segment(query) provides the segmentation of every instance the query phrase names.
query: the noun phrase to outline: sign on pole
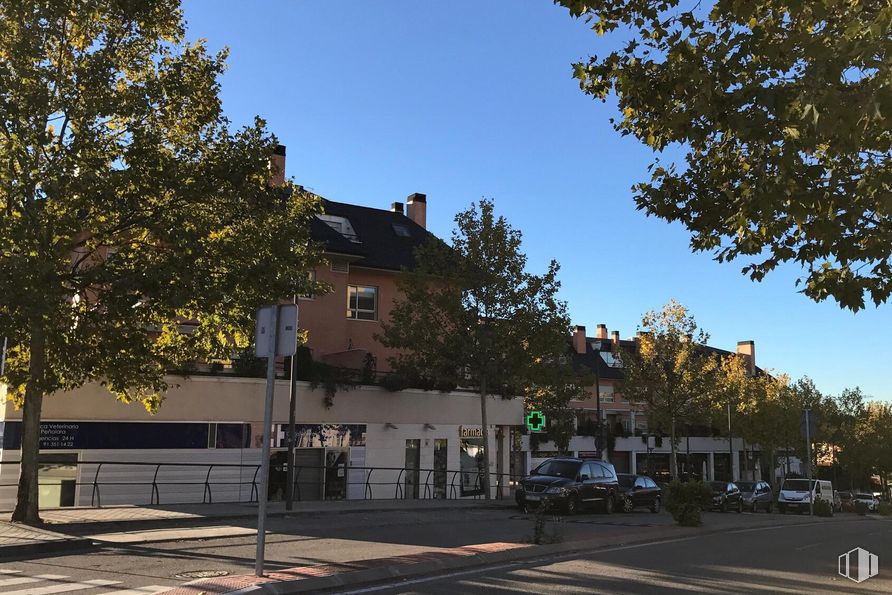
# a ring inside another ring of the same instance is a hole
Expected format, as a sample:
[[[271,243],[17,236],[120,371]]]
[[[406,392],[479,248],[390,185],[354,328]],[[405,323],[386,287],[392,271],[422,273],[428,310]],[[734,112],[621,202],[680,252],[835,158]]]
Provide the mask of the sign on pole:
[[[546,422],[545,416],[542,412],[533,410],[527,415],[525,419],[527,426],[531,432],[543,432],[545,428]]]
[[[816,431],[817,417],[811,409],[804,409],[800,417],[800,433],[803,438],[816,438]]]
[[[284,304],[279,306],[266,306],[258,310],[256,319],[255,338],[255,357],[262,358],[268,357],[270,349],[269,334],[272,330],[273,320],[276,320],[277,330],[277,336],[275,356],[290,356],[295,354],[297,333],[298,306],[294,304]],[[278,307],[278,316],[274,319],[273,314]]]
[[[267,358],[267,381],[264,414],[261,466],[261,483],[258,495],[257,543],[255,572],[256,576],[263,576],[265,553],[265,526],[268,490],[272,416],[275,384],[275,360],[277,356],[292,356],[296,353],[297,304],[268,305],[258,310],[256,319],[255,340],[255,356]]]

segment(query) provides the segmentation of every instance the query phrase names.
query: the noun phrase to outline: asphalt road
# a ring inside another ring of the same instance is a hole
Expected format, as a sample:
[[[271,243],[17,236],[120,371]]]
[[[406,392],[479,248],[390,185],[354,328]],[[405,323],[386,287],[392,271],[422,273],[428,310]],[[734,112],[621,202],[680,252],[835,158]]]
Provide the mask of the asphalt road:
[[[851,517],[841,522],[811,522],[738,530],[717,534],[702,534],[665,540],[657,543],[610,548],[561,559],[543,560],[527,563],[510,563],[474,571],[460,572],[390,585],[346,591],[351,594],[408,594],[581,593],[892,593],[892,572],[884,569],[883,560],[892,560],[892,522],[883,520],[862,520]],[[855,547],[865,548],[879,557],[879,574],[859,584],[838,575],[838,556]]]
[[[809,529],[812,518],[761,514],[706,513],[704,529],[677,528],[668,514],[642,511],[629,514],[586,514],[549,520],[547,532],[560,534],[565,541],[598,538],[606,547],[653,539],[700,537],[674,544],[598,553],[590,559],[545,563],[541,566],[513,566],[484,573],[401,586],[389,592],[487,592],[493,587],[530,592],[580,592],[592,574],[602,579],[604,591],[648,589],[683,576],[675,573],[705,573],[709,581],[720,566],[741,574],[765,567],[765,559],[792,560],[778,566],[777,571],[791,572],[798,557],[835,569],[837,550],[852,542],[892,561],[892,552],[887,544],[892,543],[892,523],[879,520],[834,520]],[[209,574],[253,574],[255,546],[252,521],[159,523],[153,527],[142,525],[137,533],[119,533],[116,538],[138,542],[109,544],[87,551],[0,563],[0,593],[19,595],[69,593],[73,595],[144,595]],[[332,563],[344,571],[351,569],[351,562],[431,551],[467,545],[500,542],[522,542],[532,534],[533,517],[507,509],[456,509],[435,511],[363,512],[276,517],[268,520],[267,569]],[[704,533],[725,527],[759,525],[780,523],[787,529],[706,537]],[[777,548],[782,538],[793,541],[804,550],[779,551],[766,557],[767,548]],[[117,527],[108,525],[83,528],[107,535]],[[499,576],[493,586],[478,586]],[[624,586],[630,575],[639,582]],[[847,540],[836,534],[849,531]]]

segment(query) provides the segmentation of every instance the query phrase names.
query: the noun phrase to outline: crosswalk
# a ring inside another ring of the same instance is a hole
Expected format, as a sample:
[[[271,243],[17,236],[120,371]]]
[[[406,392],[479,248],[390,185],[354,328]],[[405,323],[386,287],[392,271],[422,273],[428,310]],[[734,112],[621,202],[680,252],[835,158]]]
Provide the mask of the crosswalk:
[[[50,574],[25,575],[19,570],[0,569],[0,595],[53,595],[63,593],[74,593],[90,589],[99,595],[152,595],[172,588],[171,586],[151,585],[141,587],[120,589],[121,581],[103,579],[77,580],[66,575]]]

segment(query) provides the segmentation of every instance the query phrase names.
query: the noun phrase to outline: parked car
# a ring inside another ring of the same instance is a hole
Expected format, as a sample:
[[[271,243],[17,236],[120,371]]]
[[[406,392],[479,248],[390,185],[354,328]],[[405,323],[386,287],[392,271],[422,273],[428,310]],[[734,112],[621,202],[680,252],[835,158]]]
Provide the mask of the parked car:
[[[855,493],[854,496],[854,502],[861,502],[867,505],[869,511],[874,512],[878,510],[879,506],[879,500],[874,494],[870,493]]]
[[[778,496],[778,509],[784,515],[788,510],[792,512],[808,512],[810,508],[810,500],[815,501],[822,499],[827,500],[832,506],[833,492],[832,482],[824,480],[792,479],[785,479]]]
[[[743,511],[743,501],[741,492],[737,485],[733,482],[711,481],[708,484],[712,492],[711,508],[725,512],[729,510],[735,510],[739,513]]]
[[[647,507],[656,514],[661,509],[662,489],[648,476],[630,474],[618,474],[618,479],[621,508],[624,512],[630,512],[637,507]]]
[[[771,486],[766,482],[762,481],[750,482],[741,481],[735,483],[742,494],[743,508],[755,512],[762,509],[769,513],[771,512],[773,503],[773,492]]]
[[[852,492],[848,491],[841,491],[837,493],[840,499],[841,505],[841,511],[846,512],[850,512],[854,511],[854,498]]]
[[[612,464],[601,461],[592,461],[567,457],[559,457],[546,460],[533,470],[530,475],[522,479],[515,495],[518,506],[523,510],[541,505],[557,507],[569,515],[585,507],[596,507],[608,514],[613,512],[619,493],[617,475]]]
[[[833,495],[833,512],[842,512],[842,500],[839,492],[834,490]]]

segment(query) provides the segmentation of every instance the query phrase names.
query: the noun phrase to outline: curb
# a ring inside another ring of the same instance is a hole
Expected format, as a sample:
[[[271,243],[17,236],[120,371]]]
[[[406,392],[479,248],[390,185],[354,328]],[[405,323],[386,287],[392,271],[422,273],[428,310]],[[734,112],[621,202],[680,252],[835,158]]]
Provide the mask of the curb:
[[[93,540],[86,538],[70,538],[16,545],[0,546],[0,560],[9,561],[35,557],[40,555],[64,553],[93,548],[97,545]]]
[[[48,523],[55,530],[61,530],[77,532],[89,528],[110,525],[118,526],[125,525],[152,524],[162,526],[170,524],[177,525],[184,523],[199,523],[207,521],[220,521],[233,520],[256,519],[257,510],[250,512],[230,514],[222,514],[200,515],[170,518],[140,518],[76,521],[60,523]],[[275,517],[279,518],[298,517],[305,515],[351,514],[393,512],[424,512],[450,510],[511,509],[513,506],[497,504],[482,504],[478,506],[447,504],[420,508],[373,508],[328,510],[324,509],[281,511],[267,512],[267,518]]]

